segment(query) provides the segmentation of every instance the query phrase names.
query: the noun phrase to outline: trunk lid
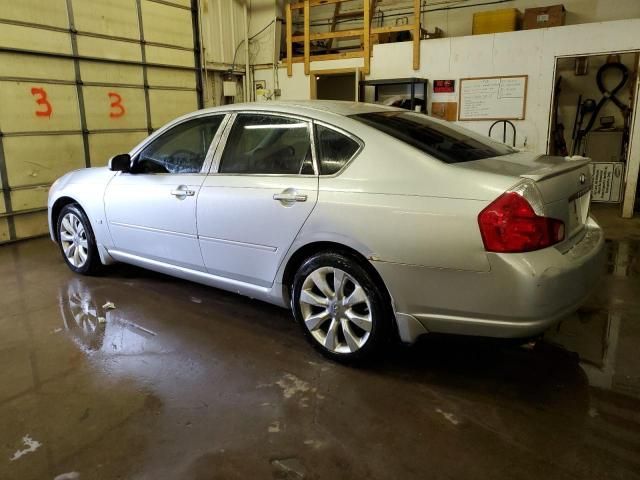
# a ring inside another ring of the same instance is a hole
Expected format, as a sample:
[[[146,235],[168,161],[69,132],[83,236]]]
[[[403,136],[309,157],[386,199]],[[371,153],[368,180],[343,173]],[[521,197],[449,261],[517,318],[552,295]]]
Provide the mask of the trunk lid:
[[[562,220],[565,224],[565,245],[571,239],[575,239],[584,230],[584,226],[588,218],[591,193],[591,171],[589,167],[590,159],[583,157],[565,157],[542,155],[525,152],[518,152],[513,154],[464,163],[460,167],[514,177],[514,185],[519,179],[528,179],[534,181],[542,197],[546,216]]]

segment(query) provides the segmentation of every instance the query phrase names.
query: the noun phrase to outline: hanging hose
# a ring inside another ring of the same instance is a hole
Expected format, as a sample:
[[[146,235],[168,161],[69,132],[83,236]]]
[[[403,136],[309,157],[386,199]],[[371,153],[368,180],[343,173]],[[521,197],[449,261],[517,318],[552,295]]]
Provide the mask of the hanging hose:
[[[596,76],[596,83],[603,96],[595,106],[590,104],[586,109],[581,105],[581,118],[579,123],[581,126],[584,114],[591,113],[589,121],[585,127],[578,130],[576,136],[571,154],[575,154],[577,149],[581,146],[582,140],[593,127],[602,108],[608,101],[612,101],[621,111],[626,120],[626,118],[629,108],[626,104],[615,96],[626,84],[629,78],[629,70],[625,65],[619,62],[613,62],[605,64],[598,69]],[[622,77],[616,86],[612,89],[608,90],[604,82],[604,74],[610,70],[618,70],[622,75]]]

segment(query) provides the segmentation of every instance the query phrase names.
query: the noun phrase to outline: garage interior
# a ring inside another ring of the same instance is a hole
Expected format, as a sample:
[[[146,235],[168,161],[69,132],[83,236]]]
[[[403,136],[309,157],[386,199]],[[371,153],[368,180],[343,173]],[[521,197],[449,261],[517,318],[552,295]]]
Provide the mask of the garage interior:
[[[473,0],[0,0],[0,364],[0,479],[123,479],[516,478],[640,479],[640,358],[635,354],[640,337],[640,126],[637,119],[640,57],[640,2],[633,0]],[[369,365],[354,367],[328,361],[308,346],[287,310],[238,295],[118,263],[96,278],[69,272],[47,228],[47,196],[54,181],[71,170],[105,166],[112,156],[127,152],[168,121],[197,109],[246,102],[313,99],[352,100],[397,106],[449,121],[527,152],[564,156],[581,155],[592,158],[592,212],[606,235],[607,269],[599,286],[580,309],[537,338],[521,341],[428,334],[411,346],[398,344]],[[507,81],[514,87],[510,101],[489,103],[476,85]]]

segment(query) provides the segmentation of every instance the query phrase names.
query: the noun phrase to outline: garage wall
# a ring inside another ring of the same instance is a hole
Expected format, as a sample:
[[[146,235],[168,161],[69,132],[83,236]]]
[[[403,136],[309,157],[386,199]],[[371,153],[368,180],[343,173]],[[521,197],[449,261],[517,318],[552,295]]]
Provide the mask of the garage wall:
[[[233,63],[235,54],[235,60],[234,71],[243,71],[245,67],[245,59],[246,45],[244,45],[245,33],[244,10],[245,0],[201,0],[201,17],[203,33],[203,43],[207,66],[213,70],[228,70]],[[251,0],[248,5],[248,16],[247,20],[248,34],[252,38],[249,49],[250,65],[273,63],[275,18],[282,15],[284,0]],[[277,34],[281,33],[278,26]]]
[[[478,0],[467,2],[460,2],[460,0],[422,0],[422,26],[432,32],[436,27],[442,29],[447,37],[470,35],[472,31],[473,13],[509,8],[514,8],[523,13],[525,9],[552,5],[563,4],[566,10],[566,24],[568,25],[635,18],[640,17],[640,2],[636,0],[548,0]],[[413,0],[396,0],[391,2],[378,1],[373,20],[373,26],[400,24],[410,22],[413,10]],[[335,6],[330,4],[313,8],[313,31],[328,31]],[[357,28],[362,24],[361,20],[352,20],[344,19],[337,28],[343,30]],[[362,10],[362,1],[344,4],[342,11]],[[302,22],[302,12],[298,10],[294,22]],[[302,31],[302,23],[298,23],[295,28]],[[338,41],[342,45],[350,44],[350,41]]]
[[[110,156],[127,151],[149,133],[176,116],[198,108],[199,97],[191,0],[19,0],[0,0],[0,243],[40,235],[46,232],[46,203],[49,186],[56,178],[73,169],[105,165]]]
[[[640,19],[615,21],[495,34],[425,40],[421,42],[420,70],[412,70],[412,43],[408,42],[374,45],[371,63],[371,74],[366,79],[380,79],[410,77],[422,77],[430,80],[503,75],[528,75],[526,119],[522,121],[515,121],[518,139],[517,146],[531,151],[543,153],[547,151],[548,134],[556,57],[600,54],[610,52],[640,50]],[[288,78],[285,65],[278,69],[278,76],[283,100],[310,98],[310,79],[304,73],[304,65],[296,62],[293,66],[293,76]],[[632,136],[623,215],[631,216],[633,212],[633,201],[640,162],[640,128],[632,128]],[[362,58],[311,63],[311,70],[362,67]],[[492,121],[459,122],[464,126],[486,135]],[[256,70],[254,78],[266,81],[268,89],[274,87],[268,70]]]
[[[412,69],[412,42],[404,42],[374,45],[371,63],[371,73],[366,79],[380,79],[410,77],[423,77],[431,80],[500,75],[528,75],[528,91],[526,120],[515,122],[518,130],[519,146],[523,148],[526,137],[526,149],[545,153],[547,145],[547,133],[554,79],[555,57],[563,56],[604,53],[610,51],[640,50],[640,19],[627,20],[494,34],[427,40],[421,41],[421,52],[420,69],[416,71]],[[304,73],[304,64],[294,63],[292,77],[288,77],[284,64],[279,68],[278,75],[283,100],[296,99],[308,99],[310,95],[310,79]],[[319,71],[327,69],[362,67],[362,59],[346,59],[311,63],[311,71]],[[460,122],[465,126],[486,135],[491,122]],[[274,88],[270,70],[256,70],[254,78],[266,81],[268,88]]]
[[[225,70],[233,64],[234,52],[238,49],[235,60],[238,68],[244,70],[244,49],[241,43],[245,37],[244,7],[242,2],[238,0],[201,0],[203,42],[206,61],[208,67],[214,69],[218,67]]]

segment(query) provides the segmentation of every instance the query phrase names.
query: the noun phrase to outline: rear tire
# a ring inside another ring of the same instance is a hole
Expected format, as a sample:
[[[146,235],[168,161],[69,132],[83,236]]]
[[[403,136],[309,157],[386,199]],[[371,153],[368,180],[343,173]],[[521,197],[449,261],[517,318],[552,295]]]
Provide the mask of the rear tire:
[[[388,339],[390,309],[386,298],[370,274],[358,261],[341,253],[329,252],[320,252],[310,257],[297,269],[292,286],[292,310],[306,337],[315,348],[328,358],[341,362],[354,362],[370,358],[379,352]]]
[[[63,207],[59,215],[56,223],[57,227],[56,233],[58,237],[58,242],[63,259],[69,268],[76,273],[87,275],[94,275],[100,272],[103,266],[100,259],[94,234],[88,218],[79,205],[74,202]]]

